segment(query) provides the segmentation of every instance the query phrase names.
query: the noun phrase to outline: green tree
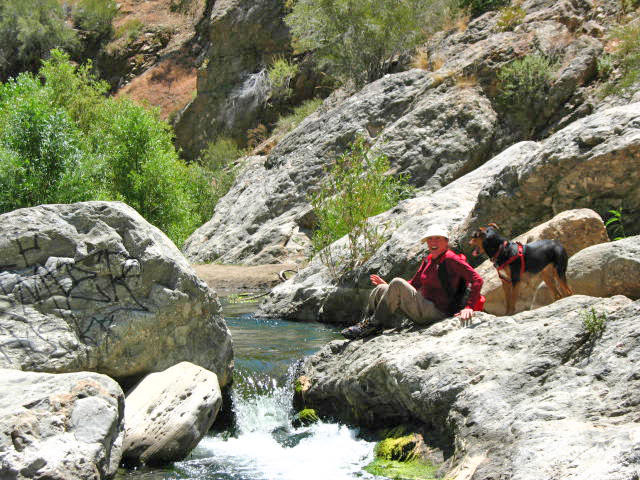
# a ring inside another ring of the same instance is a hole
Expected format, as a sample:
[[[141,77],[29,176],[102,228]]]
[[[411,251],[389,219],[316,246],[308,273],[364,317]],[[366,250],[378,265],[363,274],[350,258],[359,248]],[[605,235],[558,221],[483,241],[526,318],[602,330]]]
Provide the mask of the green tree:
[[[386,71],[393,56],[420,43],[431,33],[439,30],[445,19],[451,15],[455,0],[297,0],[285,19],[292,31],[296,48],[300,50],[314,50],[332,74],[342,81],[354,81],[357,86],[380,78]]]
[[[30,73],[24,73],[0,86],[0,213],[22,207],[55,202],[67,203],[75,201],[96,199],[124,201],[140,212],[147,220],[161,229],[178,245],[211,214],[212,210],[207,213],[204,206],[211,204],[211,189],[202,188],[207,172],[195,166],[189,166],[179,159],[172,142],[171,127],[159,118],[158,113],[126,100],[105,97],[106,85],[91,77],[89,65],[77,67],[71,64],[68,55],[54,50],[40,71],[45,83]]]
[[[350,150],[336,159],[319,191],[312,196],[310,201],[317,219],[316,226],[312,236],[313,250],[336,278],[342,270],[351,270],[366,261],[387,239],[386,229],[369,224],[368,218],[390,209],[402,199],[412,195],[412,188],[407,185],[407,176],[392,176],[386,174],[390,167],[389,159],[384,154],[374,154],[360,137],[353,144]],[[347,235],[346,255],[332,243]]]
[[[69,51],[75,50],[79,44],[76,34],[65,22],[64,12],[58,0],[1,0],[0,5],[0,81],[4,81],[11,76],[14,76],[23,71],[36,71],[40,65],[41,59],[46,57],[52,48],[59,47]]]
[[[72,12],[72,16],[75,26],[84,32],[85,39],[91,43],[97,44],[112,37],[114,32],[112,22],[118,10],[115,0],[78,0],[73,7]]]

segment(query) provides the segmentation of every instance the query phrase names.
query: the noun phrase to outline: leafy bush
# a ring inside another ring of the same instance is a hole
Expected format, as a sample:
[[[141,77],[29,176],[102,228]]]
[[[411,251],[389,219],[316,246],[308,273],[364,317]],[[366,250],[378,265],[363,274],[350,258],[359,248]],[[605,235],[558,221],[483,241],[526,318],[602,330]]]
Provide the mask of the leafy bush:
[[[72,121],[66,111],[47,101],[39,81],[29,74],[22,74],[16,80],[0,86],[0,148],[2,160],[0,167],[0,209],[3,213],[12,209],[46,203],[66,203],[90,198],[93,192],[93,185],[82,186],[82,172],[90,168],[93,162],[91,156],[82,149],[81,132]]]
[[[514,4],[516,5],[506,6],[500,9],[500,15],[498,19],[497,24],[498,28],[502,31],[508,31],[513,30],[516,26],[520,25],[526,16],[526,11],[518,4]]]
[[[495,10],[501,7],[509,4],[509,0],[459,0],[459,6],[462,8],[468,8],[473,16],[478,16],[486,12],[491,10]]]
[[[190,167],[180,161],[171,140],[172,133],[169,126],[158,118],[157,112],[147,110],[129,100],[103,97],[106,85],[91,78],[88,66],[74,68],[66,54],[53,50],[51,60],[44,62],[41,72],[45,80],[44,84],[31,74],[24,73],[0,87],[0,212],[41,203],[68,202],[96,199],[124,201],[133,207],[150,222],[166,232],[178,246],[206,218],[205,206],[210,205],[212,192],[201,187],[206,173],[196,167]]]
[[[613,30],[609,38],[617,43],[615,51],[611,55],[612,63],[616,66],[617,70],[615,77],[611,78],[609,83],[605,89],[605,94],[619,93],[640,80],[640,22],[636,21]]]
[[[113,29],[112,22],[118,10],[115,0],[78,0],[73,7],[72,11],[72,15],[74,23],[78,28],[88,33],[93,40],[97,41],[106,40],[114,34]]]
[[[227,193],[235,181],[237,169],[233,163],[244,154],[231,138],[222,137],[214,142],[210,142],[199,158],[199,165],[192,165],[194,182],[200,192],[196,197],[208,199],[200,207],[200,215],[204,222],[209,219],[219,199]]]
[[[534,121],[545,104],[545,100],[549,90],[552,73],[552,62],[545,56],[538,54],[532,54],[512,62],[500,69],[497,75],[498,89],[496,100],[503,109],[513,115],[524,124]]]
[[[319,59],[331,73],[343,82],[352,81],[359,85],[378,79],[385,73],[393,56],[407,49],[415,47],[430,34],[438,31],[455,7],[455,0],[359,0],[297,0],[285,20],[291,28],[294,39],[294,46],[299,50],[314,50]]]
[[[23,71],[36,71],[40,65],[41,59],[46,57],[51,49],[55,47],[63,48],[68,51],[74,51],[79,45],[75,32],[66,24],[63,10],[58,0],[1,0],[0,5],[0,82],[5,80]]]
[[[385,228],[380,228],[370,224],[366,219],[391,208],[401,200],[411,195],[412,190],[407,184],[407,177],[403,175],[395,177],[385,174],[391,165],[384,154],[373,154],[362,138],[354,142],[349,151],[339,157],[329,172],[319,191],[311,196],[310,202],[314,209],[317,221],[312,237],[313,252],[319,254],[322,262],[327,266],[334,277],[338,277],[342,269],[351,270],[366,261],[387,239]],[[347,235],[347,254],[343,254],[330,244]]]
[[[277,121],[274,133],[278,135],[284,135],[295,128],[307,117],[317,110],[322,104],[322,100],[317,98],[304,101],[301,105],[295,107],[290,115],[282,116]]]
[[[291,96],[293,92],[290,86],[290,82],[298,72],[298,65],[288,62],[284,57],[278,57],[268,70],[268,75],[272,90],[272,96],[278,98],[285,99]]]

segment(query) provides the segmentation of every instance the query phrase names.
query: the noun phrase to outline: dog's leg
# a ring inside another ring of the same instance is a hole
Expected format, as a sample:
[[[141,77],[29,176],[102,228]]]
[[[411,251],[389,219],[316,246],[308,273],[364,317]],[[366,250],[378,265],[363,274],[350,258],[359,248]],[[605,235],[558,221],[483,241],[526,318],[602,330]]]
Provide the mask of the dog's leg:
[[[556,279],[558,279],[557,272],[555,268],[551,264],[543,269],[540,273],[543,280],[548,287],[555,301],[563,297],[562,296],[556,285]]]
[[[561,292],[559,292],[559,298],[565,297],[573,295],[573,291],[569,286],[566,280],[566,277],[563,278],[557,271],[554,267],[552,271],[556,281],[560,288]]]
[[[511,289],[511,297],[512,295],[511,304],[511,310],[509,314],[510,315],[514,315],[516,310],[516,304],[518,297],[520,285],[520,281],[516,281],[518,282],[513,282]]]
[[[510,282],[501,278],[503,290],[505,301],[505,315],[510,315],[511,310],[512,292],[513,288]]]

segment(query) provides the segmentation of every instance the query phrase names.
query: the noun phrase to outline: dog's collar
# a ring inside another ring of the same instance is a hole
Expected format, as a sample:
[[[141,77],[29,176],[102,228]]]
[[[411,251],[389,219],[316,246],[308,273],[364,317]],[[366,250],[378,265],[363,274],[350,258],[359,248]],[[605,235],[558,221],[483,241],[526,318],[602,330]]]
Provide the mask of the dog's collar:
[[[496,264],[498,258],[502,252],[506,247],[508,242],[505,240],[499,247],[495,254],[491,257],[491,261],[495,264]]]

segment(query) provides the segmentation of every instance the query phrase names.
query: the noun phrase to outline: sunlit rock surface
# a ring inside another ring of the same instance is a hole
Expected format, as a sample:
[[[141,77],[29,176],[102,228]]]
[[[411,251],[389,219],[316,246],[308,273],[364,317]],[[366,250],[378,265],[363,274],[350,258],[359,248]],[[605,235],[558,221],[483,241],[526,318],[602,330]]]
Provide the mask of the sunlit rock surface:
[[[179,251],[165,235],[147,222],[131,207],[119,202],[87,202],[67,205],[47,205],[16,210],[0,216],[0,345],[0,366],[25,370],[59,372],[84,370],[97,371],[119,379],[139,376],[187,360],[216,372],[222,386],[231,380],[232,342],[215,293],[198,277]]]

